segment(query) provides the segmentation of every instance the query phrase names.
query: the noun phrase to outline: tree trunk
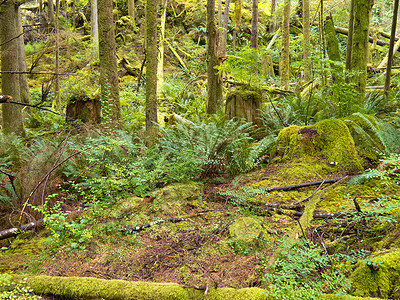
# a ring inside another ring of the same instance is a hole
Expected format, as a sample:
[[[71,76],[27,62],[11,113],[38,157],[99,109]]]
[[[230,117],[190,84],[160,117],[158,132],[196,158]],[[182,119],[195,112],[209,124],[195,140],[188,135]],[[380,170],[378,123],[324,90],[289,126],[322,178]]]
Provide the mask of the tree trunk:
[[[346,70],[349,71],[351,70],[351,63],[352,43],[353,38],[354,18],[354,1],[356,0],[351,0],[350,6],[349,19],[349,26],[347,43],[346,54]],[[346,80],[347,81],[348,81],[347,77]]]
[[[97,7],[97,0],[91,0],[91,24],[92,44],[92,55],[95,60],[99,57],[99,35]]]
[[[100,80],[102,109],[103,117],[106,122],[113,122],[118,127],[120,127],[120,105],[117,66],[116,49],[113,16],[113,0],[98,0],[98,6],[99,41]]]
[[[59,33],[60,35],[59,26],[59,18],[60,0],[56,0],[56,4],[55,23],[55,73],[58,74],[60,73],[59,62],[59,38],[60,40]],[[55,75],[55,103],[58,104],[60,103],[60,86],[59,75]]]
[[[311,80],[312,70],[311,54],[310,45],[310,5],[309,0],[303,0],[303,6],[302,4],[303,10],[303,50],[304,72],[304,81],[308,82],[309,81]]]
[[[219,65],[217,56],[218,50],[218,39],[216,31],[215,18],[215,0],[207,0],[207,114],[214,114],[222,108],[222,85],[219,79],[219,76],[215,67]]]
[[[9,0],[0,6],[0,40],[2,45],[1,48],[1,72],[19,71],[18,43],[18,39],[14,39],[18,34],[17,19],[18,21],[18,7],[15,0]],[[14,133],[18,135],[24,135],[23,119],[22,118],[21,105],[6,103],[2,103],[2,122],[4,134]],[[2,94],[12,96],[14,101],[21,102],[20,93],[20,79],[19,74],[3,73],[1,78]]]
[[[258,47],[258,19],[259,15],[258,8],[258,0],[253,0],[252,15],[252,23],[251,42],[251,47],[255,49],[259,48]]]
[[[230,2],[229,0],[225,0],[225,4],[223,22],[223,27],[222,34],[220,37],[220,57],[222,61],[225,60],[226,54],[226,44],[228,28],[229,14],[229,8]]]
[[[163,10],[161,18],[160,35],[158,51],[158,55],[157,76],[157,96],[161,96],[162,92],[162,88],[164,80],[164,75],[163,71],[164,67],[164,50],[165,36],[166,14],[168,0],[162,0],[162,10]]]
[[[18,54],[19,70],[22,72],[27,72],[27,68],[25,52],[24,47],[24,36],[22,35],[23,31],[22,21],[20,7],[18,10],[18,34],[22,34],[21,35],[18,39]],[[20,99],[22,103],[30,104],[30,96],[28,82],[27,78],[27,74],[25,73],[26,74],[21,74],[19,75],[20,87]]]
[[[135,23],[135,1],[133,0],[128,0],[128,16],[130,16]]]
[[[386,98],[388,98],[389,94],[390,85],[391,79],[391,70],[392,70],[394,46],[396,35],[397,20],[398,16],[399,0],[394,0],[393,16],[392,21],[392,25],[390,43],[388,55],[388,59],[386,73],[385,84],[384,93]]]
[[[272,33],[276,31],[277,23],[275,13],[276,13],[277,5],[277,0],[271,0],[271,22],[272,24],[270,28],[269,27],[269,32]]]
[[[280,59],[279,64],[279,70],[281,82],[281,87],[287,89],[289,85],[290,67],[289,47],[290,35],[289,29],[290,23],[290,0],[285,0],[284,5],[283,17],[282,22],[282,42]]]
[[[369,33],[369,28],[370,14],[372,7],[371,0],[357,0],[354,4],[354,14],[353,37],[352,45],[351,64],[351,69],[360,73],[353,78],[356,85],[358,94],[358,104],[362,107],[364,99],[366,83],[367,79],[367,68]]]
[[[235,0],[234,16],[234,20],[235,28],[233,33],[232,50],[233,54],[235,54],[237,39],[237,32],[238,32],[240,28],[239,27],[241,22],[242,10],[242,0]]]
[[[147,0],[146,3],[145,15],[146,21],[146,142],[147,146],[153,145],[157,137],[158,128],[156,122],[157,124],[157,0]]]
[[[262,126],[261,109],[262,99],[260,91],[239,90],[232,92],[231,91],[227,97],[225,113],[227,118],[231,119],[235,118],[236,120],[244,118],[247,122],[251,122],[259,126]]]
[[[324,28],[325,30],[325,35],[327,44],[327,48],[328,56],[331,61],[340,62],[341,60],[340,50],[339,45],[339,41],[337,37],[332,18],[332,16],[327,16],[326,19]],[[334,81],[339,78],[341,78],[342,68],[342,67],[337,65],[333,63],[331,63],[331,68],[333,72],[332,76]]]
[[[48,0],[48,18],[50,22],[51,25],[55,24],[54,23],[54,1],[52,0]]]

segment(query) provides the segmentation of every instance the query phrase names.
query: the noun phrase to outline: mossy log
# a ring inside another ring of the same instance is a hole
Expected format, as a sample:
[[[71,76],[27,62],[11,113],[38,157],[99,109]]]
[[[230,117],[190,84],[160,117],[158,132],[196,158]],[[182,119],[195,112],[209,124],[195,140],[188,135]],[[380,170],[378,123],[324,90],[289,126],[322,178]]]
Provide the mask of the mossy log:
[[[83,97],[70,101],[67,105],[66,112],[66,118],[67,122],[78,120],[82,121],[84,123],[88,123],[97,124],[101,122],[101,102],[97,99],[91,99]]]
[[[232,119],[234,118],[239,119],[244,118],[247,122],[251,122],[259,126],[262,126],[261,114],[260,112],[262,100],[261,93],[257,91],[254,91],[241,89],[229,93],[227,97],[226,104],[225,114],[228,119]]]
[[[275,160],[287,161],[291,161],[313,159],[320,159],[325,160],[331,166],[340,170],[349,170],[355,172],[363,170],[360,162],[360,158],[357,153],[354,142],[349,130],[344,121],[337,119],[328,119],[311,126],[299,127],[301,126],[293,126],[286,128],[279,133],[273,155]]]

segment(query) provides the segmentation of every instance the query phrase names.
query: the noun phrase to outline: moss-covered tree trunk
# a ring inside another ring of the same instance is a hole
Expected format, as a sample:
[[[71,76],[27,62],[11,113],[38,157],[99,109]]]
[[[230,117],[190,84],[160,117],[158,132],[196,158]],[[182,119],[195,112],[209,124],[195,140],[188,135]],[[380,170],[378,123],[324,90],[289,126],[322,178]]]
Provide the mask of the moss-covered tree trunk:
[[[27,72],[26,55],[25,57],[24,41],[22,21],[21,12],[19,7],[18,12],[18,18],[17,22],[18,30],[18,35],[20,35],[18,39],[18,54],[19,70],[22,72]],[[19,75],[20,83],[20,98],[22,103],[30,104],[30,96],[27,75],[27,73],[22,73]]]
[[[217,75],[218,70],[214,69],[219,65],[217,54],[218,54],[218,47],[219,43],[216,31],[215,18],[215,0],[207,0],[207,114],[215,114],[218,110],[222,109],[222,81],[221,83],[218,73]]]
[[[271,24],[269,28],[269,32],[272,33],[276,31],[277,23],[275,13],[276,15],[277,4],[277,0],[271,0]]]
[[[303,50],[304,72],[304,80],[307,82],[311,80],[312,68],[311,60],[310,39],[310,1],[308,0],[303,0],[303,6],[302,4],[303,12]]]
[[[289,29],[290,23],[290,0],[284,0],[284,7],[282,23],[282,42],[280,58],[279,65],[279,69],[281,84],[282,87],[287,89],[289,85],[290,67],[289,47],[290,35]]]
[[[0,31],[1,53],[1,72],[8,72],[19,71],[18,43],[18,39],[14,38],[18,35],[18,6],[15,0],[9,0],[0,6]],[[22,115],[22,106],[8,103],[2,103],[2,124],[3,132],[6,134],[14,133],[18,135],[23,135],[24,131]],[[21,102],[20,91],[20,78],[19,74],[13,73],[3,73],[1,79],[2,94],[12,96],[14,102]]]
[[[133,0],[128,0],[128,16],[130,16],[131,17],[134,22],[135,20],[135,1]]]
[[[367,77],[367,70],[369,34],[370,13],[372,8],[373,2],[372,0],[356,0],[354,3],[354,13],[353,36],[352,44],[351,65],[351,69],[360,73],[356,76],[354,76],[354,81],[357,87],[358,97],[357,95],[358,105],[362,106],[364,100]]]
[[[328,56],[331,61],[333,61],[331,64],[332,73],[332,77],[334,81],[341,78],[341,74],[343,70],[341,66],[334,63],[335,62],[340,62],[341,60],[341,56],[340,52],[339,41],[335,30],[333,21],[332,16],[327,16],[324,25]]]
[[[59,42],[60,38],[59,33],[60,35],[59,21],[60,1],[61,0],[56,0],[55,3],[56,3],[55,22],[54,24],[55,28],[55,74],[56,72],[55,79],[55,86],[54,90],[55,94],[55,99],[53,105],[53,107],[55,103],[60,103],[60,82],[59,78],[60,68],[60,51]]]
[[[229,11],[230,1],[228,0],[226,0],[225,3],[223,19],[223,27],[221,31],[220,40],[220,55],[219,55],[222,61],[225,59],[226,55],[226,46],[228,27],[229,15]]]
[[[346,65],[345,67],[346,71],[350,71],[351,69],[351,62],[352,42],[353,38],[354,18],[354,1],[356,0],[351,0],[350,5],[349,20],[349,24],[348,28],[349,28],[347,41],[346,56]],[[346,80],[347,81],[348,81],[347,77]]]
[[[91,0],[91,25],[92,51],[92,55],[95,60],[99,57],[99,40],[98,23],[97,4],[97,0]]]
[[[99,37],[99,51],[101,96],[103,117],[107,121],[112,121],[117,127],[120,126],[120,105],[117,66],[116,49],[113,16],[113,0],[98,0],[98,15]]]
[[[385,86],[384,91],[386,99],[389,95],[389,93],[391,78],[391,73],[393,61],[393,53],[396,35],[397,20],[398,16],[399,0],[394,0],[394,4],[392,21],[392,25],[390,43],[388,55],[388,59],[386,71]]]
[[[252,23],[251,42],[251,47],[257,49],[258,47],[258,23],[259,15],[258,4],[258,0],[253,0],[252,13]]]
[[[146,19],[146,144],[149,146],[153,145],[157,136],[157,86],[157,0],[147,0],[146,3],[145,15]]]

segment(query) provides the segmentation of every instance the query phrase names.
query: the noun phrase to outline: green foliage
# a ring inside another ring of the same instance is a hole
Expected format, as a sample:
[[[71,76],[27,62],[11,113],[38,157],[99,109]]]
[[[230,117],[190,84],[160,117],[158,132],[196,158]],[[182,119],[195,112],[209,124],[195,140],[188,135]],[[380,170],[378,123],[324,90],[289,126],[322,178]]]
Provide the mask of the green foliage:
[[[88,224],[89,220],[85,218],[81,218],[77,221],[73,220],[68,220],[68,213],[62,211],[62,210],[58,201],[51,209],[47,207],[49,202],[45,202],[44,206],[38,207],[34,207],[36,210],[43,214],[43,219],[46,227],[50,232],[50,236],[47,241],[47,243],[52,249],[69,244],[71,249],[81,248],[82,250],[86,248],[85,244],[89,242],[93,238],[93,233],[88,228]]]
[[[13,282],[11,275],[3,272],[0,276],[0,298],[1,300],[5,299],[28,300],[40,299],[40,297],[31,295],[32,289],[26,285],[26,278],[18,282]]]
[[[341,267],[339,257],[323,253],[322,249],[311,242],[307,242],[303,240],[298,240],[297,244],[293,246],[284,243],[284,248],[282,252],[282,256],[277,259],[274,265],[274,272],[266,274],[265,279],[268,283],[267,295],[277,299],[321,299],[321,294],[326,293],[345,294],[349,289],[352,283],[346,277]]]

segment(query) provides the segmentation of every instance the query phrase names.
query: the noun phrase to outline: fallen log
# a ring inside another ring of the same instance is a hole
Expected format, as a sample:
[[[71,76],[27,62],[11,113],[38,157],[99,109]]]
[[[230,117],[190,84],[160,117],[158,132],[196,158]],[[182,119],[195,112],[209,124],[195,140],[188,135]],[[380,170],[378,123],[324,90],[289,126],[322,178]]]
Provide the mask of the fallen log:
[[[324,184],[333,183],[334,183],[342,179],[343,178],[332,178],[334,179],[321,180],[323,181],[308,182],[292,185],[276,187],[261,189],[264,190],[265,192],[280,191],[284,191],[293,190],[305,187],[307,187]]]
[[[44,223],[44,221],[45,220],[41,219],[40,220],[33,222],[20,226],[15,227],[0,231],[0,240],[15,237],[19,234],[25,231],[33,230],[34,229],[43,227]]]

